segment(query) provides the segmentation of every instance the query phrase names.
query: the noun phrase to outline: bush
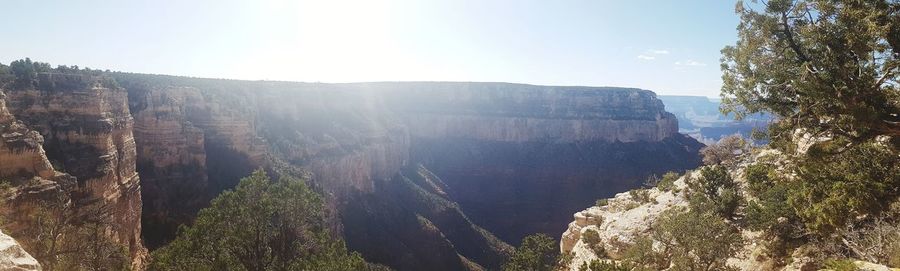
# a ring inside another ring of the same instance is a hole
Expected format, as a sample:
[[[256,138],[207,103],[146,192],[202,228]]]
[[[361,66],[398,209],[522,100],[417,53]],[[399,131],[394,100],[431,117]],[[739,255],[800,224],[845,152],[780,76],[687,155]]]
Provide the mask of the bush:
[[[664,174],[657,184],[657,188],[662,191],[669,191],[675,188],[675,184],[674,184],[677,179],[680,178],[680,174],[673,172],[666,172],[668,173]]]
[[[878,218],[865,227],[849,229],[844,235],[846,243],[850,245],[852,251],[863,259],[894,267],[900,267],[900,221],[892,221]]]
[[[609,204],[609,200],[605,198],[603,199],[598,199],[595,204],[597,207],[601,207],[606,206]]]
[[[600,242],[602,241],[597,231],[589,229],[583,233],[582,238],[583,242],[600,258],[604,258],[608,256],[607,255],[604,245]]]
[[[664,246],[663,253],[671,263],[671,270],[727,270],[734,269],[726,265],[726,260],[735,255],[742,243],[742,238],[737,229],[712,212],[700,210],[685,211],[677,208],[665,211],[656,223],[652,234],[654,239],[660,242]]]
[[[655,251],[653,247],[653,239],[646,236],[640,236],[635,238],[634,242],[623,249],[623,260],[636,267],[639,267],[650,270],[662,270],[668,267],[670,262],[669,263],[668,255]]]
[[[827,269],[835,271],[856,271],[860,269],[855,265],[853,261],[848,259],[830,259],[825,262],[824,267]]]
[[[741,204],[743,200],[737,189],[736,184],[724,166],[715,165],[717,166],[706,166],[701,169],[699,178],[692,178],[688,184],[689,193],[688,196],[691,208],[697,210],[711,210],[722,217],[728,219],[732,219],[737,209]]]
[[[502,270],[509,271],[529,270],[534,271],[550,271],[555,270],[560,263],[559,247],[554,239],[544,234],[534,234],[524,238],[520,246],[513,254],[507,262],[503,265]]]
[[[651,202],[651,199],[650,195],[649,190],[645,189],[633,189],[635,190],[630,190],[629,193],[630,197],[641,204],[645,204]]]
[[[739,135],[731,135],[721,139],[716,143],[712,144],[701,149],[701,156],[702,154],[704,164],[709,165],[717,165],[721,164],[728,165],[733,165],[739,155],[748,152],[750,146],[746,140]]]
[[[632,271],[636,270],[635,266],[627,263],[622,263],[613,261],[605,260],[598,260],[594,259],[589,263],[584,261],[580,267],[579,266],[579,271]]]
[[[748,192],[752,195],[757,197],[774,185],[774,174],[775,174],[773,166],[765,163],[759,163],[746,166],[748,167],[744,170],[745,180],[746,178]]]

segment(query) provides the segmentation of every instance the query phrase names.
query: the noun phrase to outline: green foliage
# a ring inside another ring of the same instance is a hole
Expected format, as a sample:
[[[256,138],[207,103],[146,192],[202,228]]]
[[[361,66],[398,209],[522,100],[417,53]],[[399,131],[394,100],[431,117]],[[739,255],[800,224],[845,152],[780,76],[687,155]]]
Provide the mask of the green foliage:
[[[700,150],[702,155],[704,164],[709,165],[717,165],[721,164],[728,165],[732,165],[738,156],[749,151],[749,143],[744,138],[739,135],[731,135],[721,139],[716,143],[707,146]]]
[[[695,210],[711,210],[722,217],[729,219],[733,218],[737,209],[744,200],[741,196],[734,181],[724,166],[716,165],[703,167],[700,171],[700,177],[691,179],[688,184],[688,197],[691,208]]]
[[[525,237],[520,246],[505,264],[503,265],[502,270],[509,271],[518,271],[522,270],[537,271],[551,271],[556,269],[560,262],[559,248],[555,240],[544,234],[533,234]]]
[[[835,271],[854,271],[861,270],[854,263],[852,260],[846,259],[830,259],[825,262],[824,267],[827,269]]]
[[[598,199],[595,203],[596,206],[598,207],[607,206],[609,204],[609,200],[605,198],[603,199]]]
[[[657,184],[657,188],[662,191],[669,191],[675,188],[675,184],[674,184],[677,179],[680,178],[680,174],[673,172],[666,172],[662,177]]]
[[[625,262],[630,263],[634,267],[640,267],[641,269],[652,270],[661,270],[667,268],[669,265],[669,259],[670,255],[655,251],[653,247],[653,239],[647,236],[640,236],[635,238],[635,240],[625,248],[622,257]]]
[[[226,191],[211,201],[211,206],[200,211],[193,225],[180,228],[176,239],[166,246],[153,253],[152,270],[363,270],[370,268],[357,253],[349,253],[342,242],[333,240],[327,231],[321,196],[309,189],[303,181],[285,177],[273,183],[261,169],[247,177],[232,191]]]
[[[873,142],[869,142],[848,147],[838,154],[819,157],[809,157],[798,162],[797,176],[800,181],[794,183],[788,197],[788,201],[809,229],[816,233],[827,234],[845,225],[850,219],[867,215],[876,215],[885,209],[900,196],[900,173],[900,157],[885,145]]]
[[[641,270],[630,264],[606,260],[598,260],[594,259],[589,263],[584,261],[580,267],[579,265],[579,271],[630,271]]]
[[[640,206],[640,204],[636,202],[628,202],[624,207],[623,205],[624,210],[631,210],[636,208]]]
[[[670,209],[662,214],[654,227],[653,238],[661,243],[664,248],[661,253],[671,262],[672,270],[727,270],[731,269],[725,262],[727,258],[734,256],[742,243],[742,238],[737,229],[712,212],[697,210],[684,211],[679,209]],[[645,245],[644,251],[653,250]]]
[[[52,70],[51,66],[48,63],[32,61],[29,57],[25,59],[12,61],[9,68],[10,72],[15,76],[15,88],[28,88],[36,85],[37,78],[37,74],[43,72],[48,72]]]
[[[629,191],[629,194],[632,199],[640,203],[641,204],[645,204],[651,202],[651,199],[650,195],[649,190],[645,189],[634,189]]]
[[[803,236],[803,227],[793,208],[789,204],[788,199],[790,191],[789,183],[776,179],[772,168],[765,164],[757,164],[749,166],[744,173],[748,183],[748,190],[757,198],[747,203],[744,213],[743,221],[747,229],[764,232],[762,243],[770,257],[779,259],[788,255],[790,242]]]
[[[601,242],[602,241],[597,231],[591,229],[587,229],[582,235],[582,239],[592,250],[598,257],[603,258],[607,257],[607,253],[604,246]]]
[[[747,184],[747,188],[751,195],[755,196],[759,196],[769,189],[770,187],[774,185],[774,177],[775,171],[771,164],[757,163],[746,167],[744,171],[745,177]]]
[[[740,1],[736,12],[740,15],[737,44],[722,49],[723,86],[722,91],[722,111],[740,117],[763,111],[775,114],[780,120],[770,126],[774,141],[790,141],[791,135],[796,129],[801,128],[817,137],[821,135],[849,138],[854,142],[862,142],[883,135],[900,136],[900,117],[895,113],[900,111],[900,82],[898,78],[900,57],[900,2],[889,0],[849,1],[782,0],[763,1],[761,5],[745,5]]]
[[[9,66],[4,65],[0,63],[0,88],[2,88],[6,83],[11,82],[15,79],[15,77],[12,73]]]

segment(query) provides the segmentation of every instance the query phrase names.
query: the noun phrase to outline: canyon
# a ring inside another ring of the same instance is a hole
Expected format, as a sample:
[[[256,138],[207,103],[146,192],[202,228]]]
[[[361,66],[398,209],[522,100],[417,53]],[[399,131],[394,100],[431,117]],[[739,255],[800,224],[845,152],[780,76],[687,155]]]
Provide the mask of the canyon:
[[[700,142],[678,133],[678,122],[653,92],[641,89],[546,86],[500,83],[437,82],[392,82],[335,84],[229,80],[126,73],[111,73],[100,75],[41,73],[33,87],[1,89],[0,120],[4,141],[0,147],[0,177],[16,181],[18,199],[8,204],[27,213],[25,198],[38,192],[65,196],[75,210],[92,204],[109,209],[111,237],[128,249],[134,267],[140,269],[148,251],[171,241],[179,225],[187,223],[214,197],[257,168],[288,167],[306,173],[314,186],[326,195],[335,233],[343,237],[351,249],[360,252],[367,260],[401,270],[477,270],[498,268],[523,236],[537,232],[558,236],[565,230],[571,214],[601,198],[636,187],[649,175],[695,168],[699,163]],[[22,231],[11,227],[14,239]]]

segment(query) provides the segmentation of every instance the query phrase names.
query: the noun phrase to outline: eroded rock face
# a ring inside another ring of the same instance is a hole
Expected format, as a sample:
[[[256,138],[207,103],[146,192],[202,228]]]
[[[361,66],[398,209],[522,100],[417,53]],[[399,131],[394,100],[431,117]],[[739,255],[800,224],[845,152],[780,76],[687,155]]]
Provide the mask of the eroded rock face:
[[[27,177],[36,176],[44,178],[52,178],[55,173],[52,166],[48,160],[42,146],[43,142],[43,137],[35,131],[29,129],[22,123],[16,120],[6,107],[6,96],[0,91],[0,141],[0,174],[0,178],[7,178],[19,176]]]
[[[408,83],[391,85],[387,83],[371,84],[370,88],[381,88],[402,115],[414,138],[458,138],[506,142],[554,142],[559,143],[604,141],[609,142],[657,142],[677,134],[678,129],[677,120],[671,113],[665,112],[662,102],[650,91],[637,89],[584,87],[562,87],[499,83]]]
[[[553,236],[560,235],[570,220],[569,214],[581,209],[598,198],[637,187],[649,175],[694,168],[700,163],[697,153],[702,145],[692,139],[677,133],[677,119],[665,109],[653,92],[638,89],[540,86],[499,83],[411,83],[393,85],[384,92],[407,125],[412,139],[411,160],[421,162],[449,185],[448,193],[464,208],[474,221],[507,242],[516,243],[526,235],[540,232]],[[370,84],[369,88],[387,88],[384,84]]]
[[[97,203],[107,209],[113,225],[109,228],[115,240],[128,248],[136,267],[142,266],[142,260],[147,254],[141,240],[141,203],[139,178],[135,170],[135,142],[132,134],[133,120],[128,108],[126,92],[122,89],[103,86],[97,77],[82,75],[40,73],[37,87],[7,90],[7,108],[18,120],[39,133],[44,139],[43,145],[47,158],[60,166],[57,170],[66,172],[77,178],[78,182],[73,200],[76,207]]]

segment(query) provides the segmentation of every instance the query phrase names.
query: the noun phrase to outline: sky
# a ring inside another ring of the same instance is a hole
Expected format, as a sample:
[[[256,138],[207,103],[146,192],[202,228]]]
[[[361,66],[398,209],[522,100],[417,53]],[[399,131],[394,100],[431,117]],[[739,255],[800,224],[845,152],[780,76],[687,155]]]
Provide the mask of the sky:
[[[477,81],[559,85],[634,87],[652,90],[659,94],[717,96],[721,85],[719,64],[720,50],[736,41],[737,18],[732,0],[547,0],[359,0],[288,1],[284,0],[141,0],[119,1],[93,0],[0,0],[0,9],[7,24],[0,29],[0,64],[27,57],[56,65],[70,65],[119,71],[233,79],[317,82],[416,81]]]

